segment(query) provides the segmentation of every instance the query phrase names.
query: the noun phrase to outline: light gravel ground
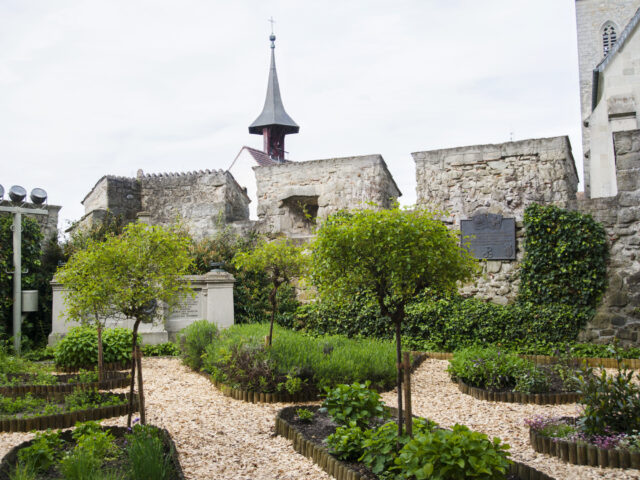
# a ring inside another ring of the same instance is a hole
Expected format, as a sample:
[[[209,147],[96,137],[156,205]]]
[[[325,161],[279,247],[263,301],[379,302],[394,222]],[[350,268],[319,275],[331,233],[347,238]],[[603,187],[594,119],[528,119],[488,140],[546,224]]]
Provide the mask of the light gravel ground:
[[[224,397],[206,378],[191,371],[174,358],[144,359],[143,372],[145,382],[148,422],[166,428],[172,434],[187,479],[257,479],[285,480],[298,479],[323,480],[332,478],[323,472],[311,462],[293,450],[289,441],[273,435],[275,414],[284,404],[252,404]],[[533,452],[528,443],[528,431],[522,420],[537,415],[576,415],[576,405],[552,406],[521,405],[480,401],[462,393],[451,383],[445,371],[448,361],[426,360],[413,376],[413,397],[414,413],[431,418],[444,426],[451,426],[457,422],[493,436],[498,436],[510,444],[513,458],[527,463],[559,479],[640,479],[640,472],[634,470],[604,469],[570,466],[550,457]],[[0,456],[4,455],[10,448],[30,438],[32,434],[16,433],[0,433]],[[120,417],[102,422],[111,425],[124,425],[127,417]],[[395,396],[392,391],[382,395],[389,405],[395,405]]]

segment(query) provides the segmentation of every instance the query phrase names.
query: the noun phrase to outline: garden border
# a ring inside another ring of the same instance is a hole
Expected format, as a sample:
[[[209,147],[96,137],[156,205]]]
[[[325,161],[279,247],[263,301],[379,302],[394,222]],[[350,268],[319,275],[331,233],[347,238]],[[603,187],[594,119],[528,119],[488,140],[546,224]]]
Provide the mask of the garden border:
[[[231,387],[225,384],[212,379],[207,375],[209,379],[225,396],[251,403],[287,403],[319,401],[321,397],[317,394],[301,393],[292,394],[286,393],[264,393],[244,390],[237,388]]]
[[[112,405],[52,415],[45,415],[36,417],[4,419],[0,420],[0,432],[28,432],[32,430],[60,429],[74,426],[76,422],[81,422],[93,420],[100,420],[124,415],[128,414],[129,408],[128,403],[120,405]],[[139,407],[139,400],[137,395],[135,395],[133,405],[134,411],[137,411]],[[125,394],[113,394],[121,398],[129,399],[129,393]]]
[[[458,387],[461,392],[479,400],[501,402],[526,404],[551,405],[574,403],[578,402],[581,397],[579,393],[572,392],[562,393],[549,393],[531,394],[519,392],[497,392],[470,386],[465,383],[461,380],[457,380]]]
[[[64,383],[49,385],[25,384],[5,386],[0,386],[0,395],[5,396],[18,396],[30,393],[36,396],[52,396],[56,394],[67,393],[73,392],[77,388],[107,390],[118,388],[124,388],[130,384],[130,374],[127,372],[113,371],[104,371],[105,377],[114,377],[112,378],[106,378],[101,382],[79,383]],[[63,374],[55,376],[60,377],[70,377],[74,374]]]
[[[311,460],[328,474],[334,477],[338,480],[366,480],[361,474],[333,456],[329,453],[327,448],[315,444],[307,439],[292,425],[281,417],[282,412],[287,408],[296,408],[294,407],[286,407],[278,411],[275,422],[275,431],[276,435],[280,435],[292,441],[294,450]],[[555,479],[525,464],[512,460],[512,464],[508,473],[519,476],[522,480],[553,480]]]
[[[105,363],[103,366],[104,372],[111,371],[131,370],[131,361],[129,360],[126,362],[119,362]],[[97,368],[97,364],[86,365],[77,367],[64,367],[54,364],[56,369],[61,372],[70,373],[77,373],[78,371],[83,369],[88,370],[92,370]]]
[[[588,366],[594,367],[615,368],[619,367],[618,361],[614,358],[588,357],[574,357],[579,362],[586,361]],[[555,363],[560,360],[558,357],[543,355],[524,355],[518,354],[519,357],[532,361],[539,365],[545,365]],[[453,356],[453,352],[435,352],[427,351],[418,353],[424,353],[429,358],[444,360],[450,360]],[[629,369],[640,370],[640,359],[634,358],[626,359],[627,358],[621,360]]]
[[[581,444],[560,439],[555,439],[539,434],[530,427],[529,434],[530,443],[534,451],[556,457],[568,463],[578,465],[586,465],[594,467],[613,468],[626,468],[640,469],[640,452],[635,453],[631,453],[627,450],[611,449],[602,449],[594,445],[589,445],[585,443]],[[576,418],[572,417],[561,417],[562,420],[575,424]]]
[[[184,480],[184,476],[175,444],[169,432],[163,428],[155,427],[160,430],[161,436],[164,444],[170,452],[175,475],[171,480]],[[19,450],[29,446],[33,443],[33,439],[21,443],[13,447],[0,461],[0,480],[5,480],[9,478],[10,469],[16,462]],[[122,436],[130,430],[126,427],[114,426],[101,426],[103,431],[108,430],[117,438]],[[71,441],[71,436],[72,430],[65,430],[60,433],[67,441]]]

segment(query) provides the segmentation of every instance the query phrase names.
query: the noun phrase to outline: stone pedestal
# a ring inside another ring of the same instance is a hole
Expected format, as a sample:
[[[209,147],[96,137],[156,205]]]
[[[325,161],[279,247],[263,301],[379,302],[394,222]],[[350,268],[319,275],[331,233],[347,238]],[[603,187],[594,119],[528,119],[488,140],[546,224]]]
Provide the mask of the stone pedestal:
[[[204,275],[185,276],[184,281],[189,282],[193,291],[193,296],[188,296],[178,305],[171,310],[161,309],[153,323],[142,323],[139,328],[139,332],[142,336],[143,344],[156,344],[174,340],[178,332],[195,321],[205,319],[221,328],[226,328],[234,324],[233,287],[235,280],[232,275],[221,270],[214,270]],[[69,328],[80,324],[67,319],[65,301],[68,292],[55,278],[51,283],[53,292],[52,313],[52,331],[49,337],[49,345],[53,345],[68,332]],[[135,320],[120,317],[108,318],[106,324],[107,328],[121,327],[132,328]]]

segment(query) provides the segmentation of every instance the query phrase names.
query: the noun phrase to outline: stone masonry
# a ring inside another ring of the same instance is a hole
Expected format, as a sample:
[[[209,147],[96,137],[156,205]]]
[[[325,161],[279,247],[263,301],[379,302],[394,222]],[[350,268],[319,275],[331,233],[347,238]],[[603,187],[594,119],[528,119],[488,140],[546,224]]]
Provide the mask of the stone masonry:
[[[477,281],[462,288],[461,293],[504,304],[516,298],[518,283],[518,266],[523,257],[523,245],[524,235],[522,223],[525,208],[532,203],[553,204],[563,208],[575,209],[578,179],[568,137],[556,137],[541,139],[532,139],[495,145],[481,145],[412,153],[416,165],[417,187],[417,202],[419,206],[443,212],[443,219],[456,228],[460,228],[460,220],[470,218],[477,214],[489,213],[516,218],[516,261],[483,261],[483,273]]]
[[[615,336],[621,340],[623,344],[638,344],[640,339],[640,237],[638,233],[640,229],[640,130],[613,133],[616,154],[618,195],[614,197],[591,199],[580,199],[578,206],[581,211],[592,214],[596,220],[602,223],[607,231],[610,247],[610,256],[608,268],[608,289],[595,317],[582,334],[584,340],[608,343]]]
[[[312,226],[318,218],[320,220],[342,209],[364,208],[373,203],[382,209],[391,206],[401,194],[381,155],[362,156],[299,162],[293,162],[270,166],[254,167],[257,182],[258,214],[261,230],[269,232],[281,232],[293,237],[305,237],[311,234]]]

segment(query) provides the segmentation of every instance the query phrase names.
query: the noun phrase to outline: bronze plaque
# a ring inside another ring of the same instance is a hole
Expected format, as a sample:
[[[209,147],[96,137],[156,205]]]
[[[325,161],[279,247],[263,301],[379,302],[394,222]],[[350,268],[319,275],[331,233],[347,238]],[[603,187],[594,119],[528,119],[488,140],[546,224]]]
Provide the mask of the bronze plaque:
[[[478,214],[467,220],[461,220],[461,244],[478,259],[495,260],[516,260],[516,249],[515,218],[503,218],[502,215],[494,214]]]

